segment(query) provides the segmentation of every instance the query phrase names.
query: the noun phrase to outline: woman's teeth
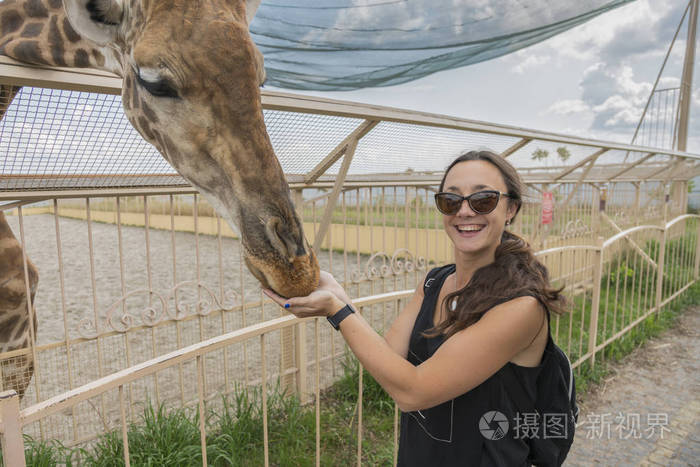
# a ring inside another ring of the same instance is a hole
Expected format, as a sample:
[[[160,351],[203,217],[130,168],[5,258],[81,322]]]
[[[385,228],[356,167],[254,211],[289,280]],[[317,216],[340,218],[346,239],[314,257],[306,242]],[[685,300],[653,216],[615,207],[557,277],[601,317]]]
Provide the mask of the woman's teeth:
[[[457,228],[458,231],[463,232],[478,231],[482,229],[483,229],[484,225],[458,225]]]

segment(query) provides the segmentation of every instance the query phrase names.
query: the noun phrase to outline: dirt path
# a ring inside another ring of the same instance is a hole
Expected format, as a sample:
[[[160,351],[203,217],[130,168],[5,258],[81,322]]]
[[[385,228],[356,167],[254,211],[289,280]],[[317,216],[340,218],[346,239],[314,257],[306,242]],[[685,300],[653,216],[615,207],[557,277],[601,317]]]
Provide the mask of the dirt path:
[[[631,465],[700,466],[700,305],[696,304],[682,314],[674,327],[637,349],[621,362],[611,364],[611,371],[604,381],[590,392],[582,404],[575,441],[565,466],[614,465]]]

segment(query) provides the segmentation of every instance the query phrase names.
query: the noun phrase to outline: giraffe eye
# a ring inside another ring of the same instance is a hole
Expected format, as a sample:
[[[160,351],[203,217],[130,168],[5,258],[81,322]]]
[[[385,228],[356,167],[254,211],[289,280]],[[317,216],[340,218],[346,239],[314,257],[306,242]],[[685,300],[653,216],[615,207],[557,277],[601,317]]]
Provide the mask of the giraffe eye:
[[[153,96],[156,97],[179,98],[179,95],[177,91],[167,79],[158,79],[155,81],[151,81],[144,79],[138,71],[135,74],[137,83]]]

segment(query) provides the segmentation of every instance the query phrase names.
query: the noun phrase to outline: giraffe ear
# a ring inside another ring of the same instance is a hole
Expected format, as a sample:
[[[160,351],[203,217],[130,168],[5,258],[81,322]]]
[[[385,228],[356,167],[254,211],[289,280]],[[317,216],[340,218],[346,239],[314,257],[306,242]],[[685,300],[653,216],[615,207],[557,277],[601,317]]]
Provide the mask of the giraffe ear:
[[[72,27],[83,37],[102,46],[113,41],[117,33],[123,18],[124,12],[123,0],[63,0],[64,7],[69,21]]]
[[[261,0],[246,0],[246,17],[248,25],[251,23],[261,2]]]

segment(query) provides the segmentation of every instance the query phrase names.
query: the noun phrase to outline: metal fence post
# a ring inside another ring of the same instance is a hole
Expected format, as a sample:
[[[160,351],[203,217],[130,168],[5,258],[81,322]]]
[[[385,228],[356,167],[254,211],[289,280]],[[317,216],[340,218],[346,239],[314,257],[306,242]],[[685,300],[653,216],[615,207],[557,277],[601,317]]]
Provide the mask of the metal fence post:
[[[635,220],[635,225],[640,225],[641,221],[641,212],[640,208],[641,192],[641,182],[632,183],[635,187],[635,202],[633,212],[633,216]]]
[[[657,317],[661,310],[662,295],[663,289],[663,280],[665,265],[665,251],[667,235],[668,228],[664,225],[664,227],[660,248],[658,259],[657,277],[656,292],[656,304],[655,302],[656,311]]]
[[[696,242],[695,260],[694,267],[694,276],[695,280],[700,279],[700,218],[696,218],[696,227],[697,231]]]
[[[302,403],[306,403],[308,394],[307,383],[307,374],[308,362],[306,340],[306,322],[301,322],[292,327],[285,327],[282,331],[283,335],[286,336],[285,341],[287,345],[284,350],[286,356],[293,356],[293,362],[289,360],[285,362],[285,371],[295,365],[296,371],[296,393]],[[293,189],[293,199],[297,213],[303,224],[304,221],[304,202],[302,189]]]
[[[595,350],[597,343],[597,330],[599,311],[600,307],[601,287],[603,264],[603,248],[595,249],[594,256],[593,294],[592,298],[591,313],[589,328],[588,352],[592,352],[590,359],[591,369],[595,366]]]
[[[295,335],[295,360],[297,369],[296,380],[296,388],[299,399],[302,403],[307,402],[308,392],[307,382],[308,376],[308,366],[307,347],[306,322],[302,321],[294,327]],[[320,364],[317,360],[316,365]],[[321,344],[316,342],[317,346]]]
[[[600,238],[600,190],[598,186],[594,184],[590,184],[592,188],[592,197],[591,228],[594,237],[594,241],[596,245],[600,245],[599,236]]]
[[[23,438],[20,420],[19,399],[17,392],[13,390],[11,390],[0,393],[0,415],[1,443],[4,465],[12,467],[26,467],[25,460]]]

